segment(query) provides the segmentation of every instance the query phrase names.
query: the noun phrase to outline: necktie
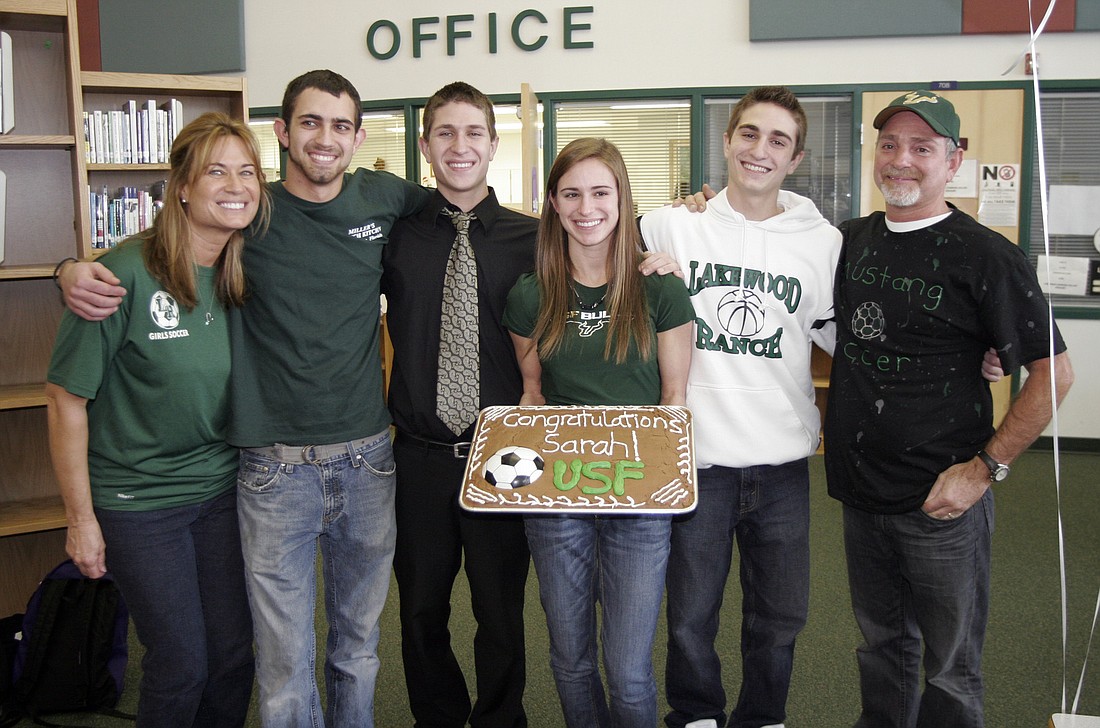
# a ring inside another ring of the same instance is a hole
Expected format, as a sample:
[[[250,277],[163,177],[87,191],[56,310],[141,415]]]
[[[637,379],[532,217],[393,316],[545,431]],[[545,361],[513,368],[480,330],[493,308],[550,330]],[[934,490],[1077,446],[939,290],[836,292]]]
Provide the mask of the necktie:
[[[470,221],[475,218],[474,212],[460,212],[444,208],[442,212],[450,218],[456,229],[456,236],[447,264],[443,289],[437,381],[437,415],[458,436],[477,418],[479,410],[479,354],[477,268],[469,237]]]

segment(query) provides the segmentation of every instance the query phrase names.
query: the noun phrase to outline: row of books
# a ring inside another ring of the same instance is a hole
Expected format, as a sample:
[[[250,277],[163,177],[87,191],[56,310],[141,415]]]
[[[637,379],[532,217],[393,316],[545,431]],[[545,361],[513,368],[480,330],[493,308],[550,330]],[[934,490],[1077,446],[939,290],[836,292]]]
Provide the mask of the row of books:
[[[86,162],[94,164],[152,164],[168,162],[171,145],[180,128],[184,125],[182,103],[174,98],[158,105],[155,100],[149,100],[140,105],[134,100],[126,101],[119,110],[103,110],[83,111],[83,117]]]
[[[124,239],[151,226],[155,216],[163,205],[163,197],[166,181],[161,181],[151,186],[148,190],[129,186],[119,188],[111,194],[105,186],[99,193],[89,190],[88,198],[93,227],[91,236],[93,248],[111,248]]]

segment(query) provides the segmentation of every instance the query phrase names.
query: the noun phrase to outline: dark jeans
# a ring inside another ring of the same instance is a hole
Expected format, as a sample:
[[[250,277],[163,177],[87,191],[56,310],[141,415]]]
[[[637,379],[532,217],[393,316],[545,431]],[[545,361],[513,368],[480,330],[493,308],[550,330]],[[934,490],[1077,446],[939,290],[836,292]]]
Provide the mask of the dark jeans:
[[[808,461],[803,459],[776,466],[757,466],[739,469],[716,466],[699,470],[699,505],[692,514],[674,519],[667,579],[667,603],[669,642],[666,669],[666,696],[671,709],[665,724],[677,728],[696,720],[714,719],[719,726],[725,725],[726,695],[722,684],[721,663],[714,646],[735,539],[740,557],[740,577],[743,595],[741,640],[742,682],[739,699],[728,724],[737,728],[752,728],[783,723],[793,664],[795,639],[807,621],[809,584],[809,488]]]
[[[398,434],[394,446],[397,475],[396,508],[398,539],[393,563],[399,590],[404,670],[410,705],[418,728],[460,728],[468,722],[475,728],[523,728],[527,721],[522,702],[525,683],[524,598],[530,559],[521,516],[472,514],[459,507],[458,496],[466,461]],[[473,638],[477,699],[472,708],[466,680],[453,652],[449,627],[451,593],[458,570],[463,564],[470,588],[472,611],[478,627]]]
[[[137,723],[138,727],[225,728],[244,725],[252,690],[253,678],[252,626],[247,599],[234,490],[226,494],[201,504],[143,512],[117,511],[97,508],[95,512],[105,539],[107,567],[116,580],[130,610],[139,640],[146,649],[142,664]]]
[[[857,652],[860,671],[862,714],[856,725],[861,728],[979,728],[984,725],[981,659],[989,606],[991,543],[994,521],[993,493],[991,488],[971,508],[954,520],[936,520],[919,509],[899,515],[877,515],[844,506],[844,532],[853,610],[864,640]],[[925,682],[921,692],[922,639]]]

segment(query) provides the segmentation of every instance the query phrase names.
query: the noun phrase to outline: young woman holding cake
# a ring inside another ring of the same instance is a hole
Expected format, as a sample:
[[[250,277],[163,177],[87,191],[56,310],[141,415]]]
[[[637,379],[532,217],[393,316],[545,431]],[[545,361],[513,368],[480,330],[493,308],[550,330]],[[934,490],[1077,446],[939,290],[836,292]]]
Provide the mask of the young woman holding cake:
[[[550,170],[538,236],[536,272],[522,276],[510,294],[503,322],[512,335],[524,383],[523,405],[683,405],[691,356],[691,324],[695,316],[683,282],[674,276],[644,276],[637,270],[642,253],[627,172],[620,151],[607,140],[582,137],[563,148]],[[600,515],[566,512],[526,516],[525,524],[550,634],[551,665],[568,727],[657,725],[657,693],[652,664],[652,647],[663,593],[671,527],[671,515]],[[609,697],[605,696],[597,649],[597,601],[602,613],[601,634]]]

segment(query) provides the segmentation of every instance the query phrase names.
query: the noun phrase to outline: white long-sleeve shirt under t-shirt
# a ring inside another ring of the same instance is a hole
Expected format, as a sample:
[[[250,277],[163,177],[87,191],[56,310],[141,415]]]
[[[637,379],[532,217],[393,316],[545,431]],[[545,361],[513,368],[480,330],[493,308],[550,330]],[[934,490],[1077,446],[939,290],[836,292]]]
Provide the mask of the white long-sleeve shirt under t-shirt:
[[[645,214],[640,225],[648,249],[667,252],[681,264],[696,314],[695,348],[688,383],[687,404],[694,414],[697,467],[776,465],[811,455],[819,443],[820,415],[815,405],[810,363],[812,341],[831,353],[835,335],[832,319],[834,274],[841,243],[840,233],[823,218],[811,200],[782,190],[777,199],[782,212],[763,221],[750,221],[731,207],[724,189],[701,214],[667,206]]]

